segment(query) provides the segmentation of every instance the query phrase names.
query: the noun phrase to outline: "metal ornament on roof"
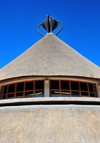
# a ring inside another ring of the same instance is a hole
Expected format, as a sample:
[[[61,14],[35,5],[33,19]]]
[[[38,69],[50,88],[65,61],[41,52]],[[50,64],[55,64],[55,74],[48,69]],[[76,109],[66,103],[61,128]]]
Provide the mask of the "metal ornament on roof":
[[[59,22],[61,25],[61,29],[54,35],[56,35],[62,30],[63,26],[62,22],[60,21],[56,21],[53,17],[49,17],[49,15],[47,15],[47,17],[42,23],[38,25],[37,30],[40,35],[44,36],[39,30],[39,28],[42,24],[43,28],[48,32],[46,33],[53,33],[53,30],[57,28]]]

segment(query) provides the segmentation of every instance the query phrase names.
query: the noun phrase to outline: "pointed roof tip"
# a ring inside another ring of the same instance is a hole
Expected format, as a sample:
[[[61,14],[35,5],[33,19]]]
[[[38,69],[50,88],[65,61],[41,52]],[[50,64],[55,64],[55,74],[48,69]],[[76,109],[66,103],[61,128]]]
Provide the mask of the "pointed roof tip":
[[[42,23],[38,25],[37,30],[40,35],[44,36],[39,30],[39,28],[42,24],[43,28],[48,32],[46,33],[53,33],[53,30],[57,28],[59,22],[61,24],[61,28],[60,29],[55,35],[56,35],[62,30],[63,26],[62,22],[60,21],[56,21],[53,17],[49,17],[49,15],[47,15],[47,17]]]
[[[22,54],[0,70],[0,80],[2,80],[12,78],[27,76],[67,76],[82,77],[95,78],[100,79],[100,68],[84,57],[61,40],[52,33],[53,34],[48,33],[47,35],[32,46]]]

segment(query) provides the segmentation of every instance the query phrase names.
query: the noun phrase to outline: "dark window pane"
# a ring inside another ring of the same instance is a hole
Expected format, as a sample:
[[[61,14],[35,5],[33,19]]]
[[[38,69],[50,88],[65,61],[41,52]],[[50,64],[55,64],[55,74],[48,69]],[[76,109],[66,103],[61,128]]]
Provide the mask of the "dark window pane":
[[[88,91],[87,84],[88,83],[80,82],[80,87],[82,91]]]
[[[19,93],[16,93],[16,97],[19,96],[23,96],[23,92]]]
[[[71,90],[79,90],[79,86],[78,82],[71,81]]]
[[[19,99],[23,97],[21,97],[16,97],[16,99]]]
[[[81,95],[84,96],[89,96],[87,92],[81,92]]]
[[[8,98],[14,98],[14,94],[8,94]]]
[[[51,97],[59,97],[59,95],[51,95]]]
[[[55,80],[54,82],[52,79],[51,84],[51,89],[59,89],[59,81]]]
[[[97,97],[97,95],[93,93],[90,93],[90,97]]]
[[[51,91],[51,94],[60,94],[60,92],[58,91]]]
[[[6,99],[6,95],[2,96],[0,96],[0,99]]]
[[[61,94],[66,95],[70,95],[70,92],[68,91],[61,91]]]
[[[38,89],[44,89],[44,81],[35,81],[35,87],[36,91]]]
[[[43,97],[43,95],[38,95],[40,96],[35,96],[37,99],[39,97]]]
[[[70,97],[70,95],[63,95],[60,97]]]
[[[29,82],[26,82],[26,86],[25,90],[33,90],[33,81]]]
[[[61,81],[61,89],[69,89],[69,81]]]
[[[7,86],[2,86],[1,92],[1,96],[3,94],[6,94],[7,90]]]
[[[17,83],[17,91],[23,91],[24,83],[23,82],[21,83]]]
[[[89,88],[90,92],[96,92],[95,84],[90,84],[89,82]]]
[[[15,90],[15,84],[11,84],[10,86],[9,84],[9,88],[8,93],[16,91]]]
[[[29,98],[33,96],[33,92],[25,92],[25,98]]]
[[[73,92],[72,90],[72,96],[73,96],[79,97],[79,95],[80,97],[79,92]]]
[[[35,91],[35,95],[43,95],[43,91]]]

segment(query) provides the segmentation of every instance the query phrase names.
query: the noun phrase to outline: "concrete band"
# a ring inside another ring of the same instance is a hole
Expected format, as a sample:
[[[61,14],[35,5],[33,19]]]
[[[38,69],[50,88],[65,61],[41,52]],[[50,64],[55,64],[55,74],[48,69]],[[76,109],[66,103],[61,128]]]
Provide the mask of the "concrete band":
[[[100,99],[98,98],[81,97],[80,97],[47,97],[43,98],[26,98],[14,99],[10,99],[0,100],[0,106],[7,105],[14,105],[12,106],[21,105],[27,105],[42,104],[82,104],[86,105],[84,104],[93,105],[91,104],[96,105],[100,105]]]

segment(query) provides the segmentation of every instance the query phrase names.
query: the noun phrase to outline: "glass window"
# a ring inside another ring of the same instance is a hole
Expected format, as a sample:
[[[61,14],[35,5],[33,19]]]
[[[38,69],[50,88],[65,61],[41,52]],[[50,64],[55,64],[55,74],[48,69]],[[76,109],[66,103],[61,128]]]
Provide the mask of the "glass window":
[[[59,81],[57,80],[53,81],[55,80],[51,80],[51,89],[59,89]]]
[[[70,91],[61,91],[61,94],[64,95],[70,95]]]
[[[9,88],[8,93],[14,92],[15,90],[15,84],[11,84],[10,86],[9,84]]]
[[[89,83],[89,88],[90,92],[96,92],[95,84],[93,84]]]
[[[14,94],[8,94],[8,98],[14,98]]]
[[[4,96],[0,96],[0,99],[6,99],[6,95],[2,95]]]
[[[6,86],[2,86],[1,93],[1,95],[6,94],[7,90],[7,84]]]
[[[43,95],[43,91],[35,91],[35,95]]]
[[[36,90],[40,89],[44,89],[44,81],[35,81],[35,88]]]
[[[96,97],[96,94],[94,93],[90,93],[90,97]]]
[[[64,97],[66,96],[66,97],[70,96],[79,97],[84,96],[88,96],[88,98],[91,92],[91,97],[94,96],[92,97],[96,96],[96,89],[95,84],[91,84],[87,82],[74,81],[62,80],[51,80],[50,85],[51,89],[50,90],[50,95],[54,96],[58,96],[56,95]],[[60,84],[61,86],[58,85]],[[71,89],[70,87],[71,84]],[[81,96],[80,94],[81,92]],[[92,94],[93,92],[93,96]]]
[[[81,96],[79,94],[79,92],[76,92],[72,91],[72,96],[79,96],[77,97]]]
[[[33,81],[29,82],[26,82],[26,86],[25,90],[33,90]]]
[[[61,81],[61,89],[64,89],[69,90],[69,81]]]
[[[71,97],[69,96],[78,97],[82,97],[80,96],[85,97],[83,96],[88,97],[97,97],[96,88],[96,84],[92,83],[76,81],[71,81],[65,80],[61,79],[63,80],[51,80],[50,83],[50,96],[53,97]],[[9,84],[5,86],[2,86],[1,88],[1,92],[0,99],[13,98],[20,98],[24,97],[28,98],[33,97],[43,97],[44,95],[44,81],[42,80],[36,80],[32,81],[28,81],[15,84],[16,83],[12,84]],[[25,82],[25,86],[24,88],[24,84]],[[24,90],[25,87],[25,92]],[[13,96],[16,95],[15,97]],[[16,88],[15,87],[16,84]],[[16,91],[14,90],[16,89]],[[81,96],[80,94],[81,92]]]
[[[89,96],[88,93],[89,92],[81,92],[81,95],[84,96]]]
[[[23,96],[23,92],[19,93],[16,93],[16,97],[19,96]]]
[[[12,84],[9,84],[5,86],[2,86],[1,88],[1,92],[0,99],[11,98],[18,98],[27,97],[25,98],[32,97],[38,97],[36,96],[40,97],[39,96],[43,97],[44,95],[44,80],[35,80],[37,81],[33,80],[35,81],[30,81],[22,82],[15,84],[16,83]],[[24,85],[25,87],[25,92],[24,89]],[[25,82],[25,86],[24,84]]]
[[[88,84],[84,82],[80,82],[80,87],[82,91],[88,91],[87,85]]]
[[[70,97],[70,95],[63,95],[60,97]]]
[[[51,94],[60,94],[60,92],[56,90],[57,91],[53,90],[55,91],[51,91]]]
[[[33,96],[33,92],[25,92],[25,98],[29,98]]]
[[[37,95],[39,96],[35,96],[35,98],[42,97],[44,96],[42,95]]]
[[[59,97],[59,95],[51,95],[51,97]]]
[[[71,90],[79,90],[79,83],[74,81],[71,81]]]
[[[23,91],[24,86],[24,82],[20,83],[17,83],[17,91]]]

